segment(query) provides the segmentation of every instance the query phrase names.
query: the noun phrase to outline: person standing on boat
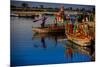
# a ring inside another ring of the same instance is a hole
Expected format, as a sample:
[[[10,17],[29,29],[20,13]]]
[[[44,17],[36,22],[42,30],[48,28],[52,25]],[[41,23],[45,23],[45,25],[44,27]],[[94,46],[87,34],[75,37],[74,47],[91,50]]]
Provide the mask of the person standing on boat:
[[[61,6],[60,12],[59,13],[61,18],[60,19],[61,23],[65,22],[64,21],[64,6]]]
[[[70,24],[70,16],[68,14],[66,17],[66,33],[69,33],[70,27],[69,29],[70,25],[69,22]]]
[[[78,26],[78,20],[76,15],[75,18],[74,29],[73,31],[75,34]]]
[[[73,34],[73,30],[74,26],[72,22],[70,22],[70,32],[69,30],[70,34]]]
[[[43,14],[40,16],[43,17],[37,20],[32,21],[35,22],[42,20],[41,27],[42,28],[46,27],[45,26],[45,24],[47,17]]]
[[[64,6],[61,6],[60,10],[56,15],[55,13],[56,19],[54,19],[58,22],[59,22],[63,23],[65,18],[66,18],[64,14]]]
[[[41,28],[44,28],[45,27],[45,23],[47,18],[45,15],[42,15],[42,19]]]
[[[57,26],[57,19],[54,15],[54,25]]]

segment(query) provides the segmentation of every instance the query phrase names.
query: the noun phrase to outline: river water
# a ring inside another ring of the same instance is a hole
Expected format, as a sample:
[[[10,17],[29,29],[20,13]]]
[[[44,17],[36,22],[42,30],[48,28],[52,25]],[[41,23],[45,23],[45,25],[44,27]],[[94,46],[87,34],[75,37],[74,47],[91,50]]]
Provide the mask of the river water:
[[[11,33],[10,31],[11,35],[11,65],[14,66],[18,66],[33,65],[50,64],[62,63],[66,63],[81,62],[86,62],[91,61],[91,56],[90,49],[80,47],[68,41],[65,35],[66,34],[57,34],[57,33],[52,35],[50,34],[34,34],[36,33],[32,31],[32,27],[39,27],[41,22],[42,21],[38,21],[38,23],[33,23],[33,19],[31,18],[11,17],[11,21],[10,23],[11,29]],[[52,21],[50,17],[49,17],[46,24],[50,24],[53,23],[53,19]]]

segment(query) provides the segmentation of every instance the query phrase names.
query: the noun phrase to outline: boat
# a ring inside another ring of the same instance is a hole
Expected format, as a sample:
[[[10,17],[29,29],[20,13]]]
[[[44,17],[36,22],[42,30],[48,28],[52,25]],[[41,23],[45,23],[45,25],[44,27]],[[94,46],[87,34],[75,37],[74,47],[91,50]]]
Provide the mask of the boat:
[[[86,37],[85,38],[81,38],[77,37],[74,35],[66,34],[68,40],[78,45],[84,47],[92,45],[91,44],[91,39]]]
[[[33,33],[34,32],[41,33],[48,33],[49,32],[48,28],[42,28],[36,27],[38,28],[32,28]]]
[[[76,29],[75,30],[73,29],[75,26],[72,27],[71,25],[68,26],[67,24],[66,28],[67,26],[66,31],[66,35],[68,40],[80,46],[87,47],[85,46],[90,46],[91,45],[91,41],[94,40],[95,37],[94,36],[95,31],[94,31],[93,27],[90,31],[90,27],[88,26],[87,25],[84,21],[84,25],[83,23],[79,23]],[[70,28],[70,30],[67,29]],[[88,27],[88,28],[87,29],[87,27]]]
[[[42,33],[64,33],[65,31],[65,27],[63,26],[51,26],[47,27],[43,27],[45,28],[37,27],[34,28],[33,26],[32,30],[33,32]]]
[[[12,13],[9,15],[13,17],[18,17],[18,14]]]

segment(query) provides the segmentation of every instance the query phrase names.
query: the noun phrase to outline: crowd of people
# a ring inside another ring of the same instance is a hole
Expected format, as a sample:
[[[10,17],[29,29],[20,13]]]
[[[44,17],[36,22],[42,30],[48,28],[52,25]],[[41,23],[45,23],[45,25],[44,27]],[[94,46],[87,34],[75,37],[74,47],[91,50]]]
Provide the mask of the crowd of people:
[[[88,39],[92,39],[91,38],[89,34],[90,32],[89,31],[89,27],[88,23],[85,23],[89,21],[89,17],[91,17],[89,15],[85,15],[81,14],[80,15],[76,15],[74,19],[71,18],[70,15],[65,15],[64,10],[64,6],[61,6],[60,11],[56,14],[55,15],[55,21],[56,19],[55,23],[57,24],[58,23],[62,23],[66,22],[65,27],[66,29],[66,33],[72,36],[72,35],[77,38],[86,39],[84,38]],[[73,21],[72,20],[74,20],[74,24]]]

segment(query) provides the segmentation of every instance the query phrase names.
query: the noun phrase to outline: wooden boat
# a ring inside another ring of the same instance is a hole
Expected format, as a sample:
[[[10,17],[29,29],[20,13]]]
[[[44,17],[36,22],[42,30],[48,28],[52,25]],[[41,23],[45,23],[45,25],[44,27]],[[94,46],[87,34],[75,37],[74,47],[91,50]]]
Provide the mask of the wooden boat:
[[[39,33],[48,33],[49,32],[48,28],[33,28],[32,31]]]
[[[81,23],[77,25],[79,26],[78,29],[77,28],[75,32],[71,32],[74,31],[73,28],[70,28],[70,30],[66,29],[66,35],[68,40],[73,41],[71,42],[78,44],[76,45],[85,46],[90,46],[91,44],[91,39],[92,41],[95,37],[95,33],[94,35],[95,32],[93,27],[90,31],[90,27],[88,28],[89,29],[84,32],[84,28],[85,30],[86,28],[85,29],[83,25],[85,24]],[[91,26],[93,26],[92,24]],[[87,31],[88,31],[88,32],[87,33]]]
[[[86,47],[84,46],[90,46],[91,42],[91,39],[87,38],[83,38],[75,37],[74,35],[66,34],[68,40],[80,46]]]
[[[62,33],[60,32],[64,33],[65,31],[65,27],[63,26],[49,26],[51,27],[40,28],[42,27],[32,28],[32,31],[39,33]]]

